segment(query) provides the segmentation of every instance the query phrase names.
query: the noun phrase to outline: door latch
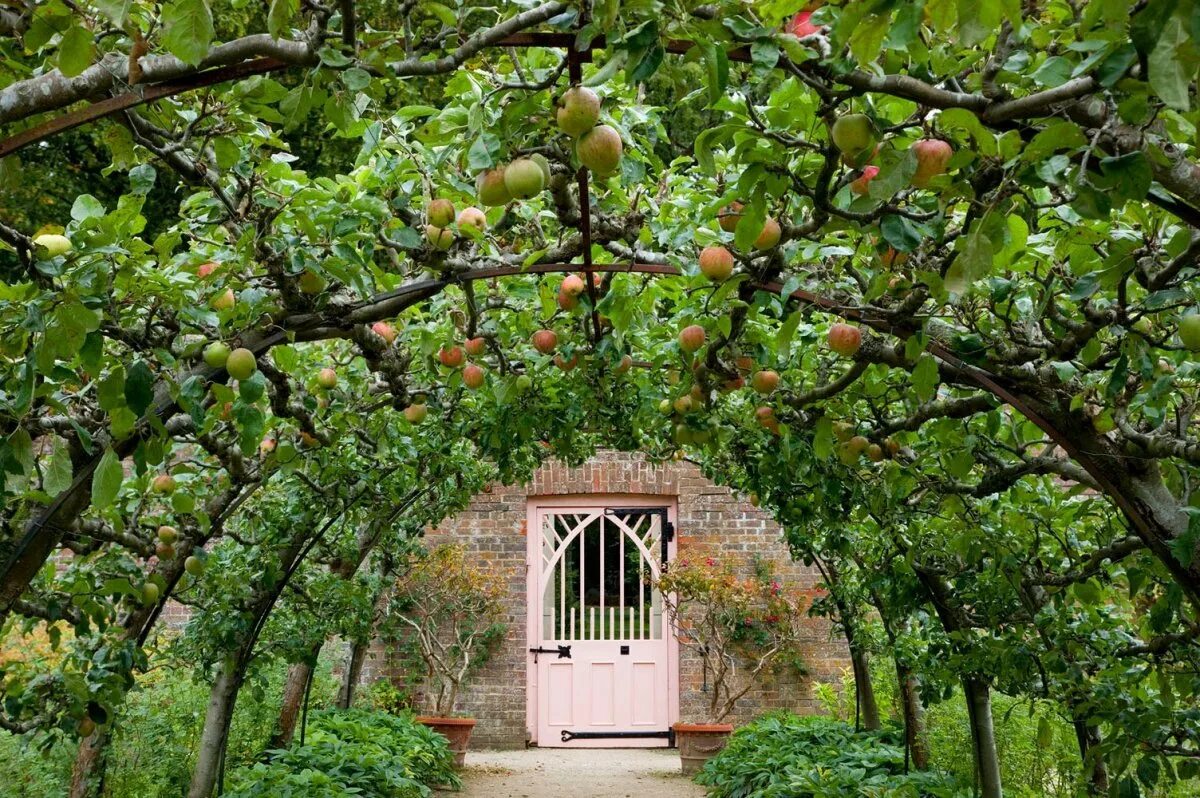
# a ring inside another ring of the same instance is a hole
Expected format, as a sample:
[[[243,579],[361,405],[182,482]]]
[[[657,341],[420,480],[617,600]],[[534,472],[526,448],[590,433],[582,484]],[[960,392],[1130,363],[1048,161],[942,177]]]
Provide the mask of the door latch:
[[[571,658],[571,645],[559,645],[555,648],[546,648],[542,647],[530,648],[529,651],[534,654],[534,664],[538,663],[538,654],[556,654],[558,659]]]

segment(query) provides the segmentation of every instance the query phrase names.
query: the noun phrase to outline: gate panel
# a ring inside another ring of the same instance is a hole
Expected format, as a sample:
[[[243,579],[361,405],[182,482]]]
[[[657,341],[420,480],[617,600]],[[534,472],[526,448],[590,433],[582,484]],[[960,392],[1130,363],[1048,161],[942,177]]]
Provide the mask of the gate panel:
[[[672,672],[676,644],[664,615],[662,598],[650,585],[672,552],[669,508],[612,505],[540,507],[531,513],[530,613],[531,691],[537,696],[530,715],[538,746],[597,747],[644,747],[669,745],[668,732],[678,700],[669,693],[678,686]]]

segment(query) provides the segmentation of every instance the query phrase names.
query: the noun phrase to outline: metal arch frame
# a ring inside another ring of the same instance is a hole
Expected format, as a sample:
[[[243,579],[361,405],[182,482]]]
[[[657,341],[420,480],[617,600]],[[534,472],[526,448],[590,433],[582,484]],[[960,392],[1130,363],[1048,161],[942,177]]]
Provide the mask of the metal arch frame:
[[[190,77],[148,86],[100,101],[21,132],[0,142],[0,157],[14,153],[22,148],[87,123],[142,104],[235,79],[287,69],[291,64],[271,58],[261,58],[225,67],[204,71]],[[1042,430],[1089,473],[1147,541],[1156,541],[1156,536],[1141,508],[1117,486],[1093,455],[1082,450],[1031,405],[1002,384],[999,377],[963,361],[938,342],[930,342],[926,349],[940,360],[957,369],[971,382],[1010,405]],[[599,320],[595,308],[595,290],[592,277],[596,271],[624,271],[655,274],[679,274],[671,267],[635,263],[624,266],[610,267],[591,263],[590,206],[587,170],[581,168],[576,176],[580,191],[582,232],[584,236],[584,271],[588,274],[587,289],[592,300],[593,334],[599,335]],[[575,49],[575,34],[531,31],[516,34],[499,41],[492,47],[546,47],[567,49],[570,80],[579,81],[582,61],[591,60],[592,51],[605,48],[606,41],[600,36],[582,50]],[[796,290],[788,298],[862,323],[880,332],[899,334],[905,331],[885,319],[869,319],[858,308],[849,308],[809,291]],[[518,274],[578,271],[579,264],[539,264],[525,269],[488,269],[463,277],[474,280]],[[669,40],[664,47],[667,52],[684,55],[696,45],[686,40]],[[747,48],[736,48],[725,53],[730,61],[747,62],[752,58]],[[754,285],[763,290],[779,292],[783,287],[774,281]]]

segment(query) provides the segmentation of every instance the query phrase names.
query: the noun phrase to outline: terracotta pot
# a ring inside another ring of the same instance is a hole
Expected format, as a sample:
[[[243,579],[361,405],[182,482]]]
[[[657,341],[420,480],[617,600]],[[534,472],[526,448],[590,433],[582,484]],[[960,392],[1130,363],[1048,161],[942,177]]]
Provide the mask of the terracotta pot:
[[[472,718],[450,718],[419,716],[415,721],[430,728],[445,737],[454,756],[454,761],[457,768],[463,767],[471,733],[477,721]]]
[[[699,724],[677,723],[673,726],[676,736],[676,742],[679,749],[683,774],[690,776],[700,771],[708,760],[724,749],[733,730],[733,726],[729,724]]]

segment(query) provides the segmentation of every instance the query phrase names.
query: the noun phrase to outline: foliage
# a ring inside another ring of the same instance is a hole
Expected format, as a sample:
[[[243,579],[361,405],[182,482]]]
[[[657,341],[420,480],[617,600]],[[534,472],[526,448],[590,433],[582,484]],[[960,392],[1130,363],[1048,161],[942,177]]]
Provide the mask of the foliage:
[[[453,757],[444,738],[409,717],[358,709],[346,710],[326,710],[312,714],[306,741],[289,749],[269,752],[269,762],[256,764],[231,775],[231,789],[222,794],[228,798],[254,798],[258,796],[359,795],[381,798],[423,798],[431,794],[431,786],[457,786],[461,783],[453,767]]]
[[[797,716],[782,713],[765,716],[734,731],[725,750],[708,761],[696,780],[709,788],[708,795],[718,798],[832,798],[850,795],[898,798],[965,798],[973,793],[967,785],[944,773],[913,771],[905,774],[902,738],[893,730],[882,732],[855,732],[851,725],[826,718]]]
[[[777,669],[787,667],[803,671],[801,652],[802,631],[800,624],[806,609],[804,599],[793,594],[767,571],[739,578],[734,558],[709,556],[696,551],[668,565],[654,583],[654,588],[662,593],[666,613],[676,630],[680,644],[692,650],[700,659],[710,681],[707,723],[719,723],[733,711],[738,699]]]
[[[415,552],[401,568],[387,611],[379,627],[385,639],[397,643],[405,673],[411,682],[410,689],[422,697],[425,713],[447,718],[454,710],[459,691],[465,683],[486,661],[506,632],[503,603],[509,576],[496,568],[478,566],[468,562],[465,548],[460,545],[444,544],[434,548]]]

